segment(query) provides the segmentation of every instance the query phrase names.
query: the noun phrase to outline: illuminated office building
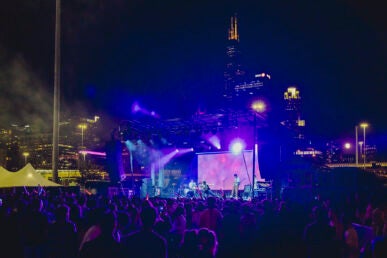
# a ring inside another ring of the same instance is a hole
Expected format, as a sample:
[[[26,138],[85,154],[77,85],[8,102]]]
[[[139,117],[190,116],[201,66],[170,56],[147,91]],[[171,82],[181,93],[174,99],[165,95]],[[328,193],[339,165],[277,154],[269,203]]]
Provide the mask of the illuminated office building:
[[[305,122],[301,117],[301,98],[299,90],[294,86],[290,86],[292,87],[288,87],[284,94],[284,120],[282,124],[294,132],[294,138],[303,139],[305,138],[304,134]]]

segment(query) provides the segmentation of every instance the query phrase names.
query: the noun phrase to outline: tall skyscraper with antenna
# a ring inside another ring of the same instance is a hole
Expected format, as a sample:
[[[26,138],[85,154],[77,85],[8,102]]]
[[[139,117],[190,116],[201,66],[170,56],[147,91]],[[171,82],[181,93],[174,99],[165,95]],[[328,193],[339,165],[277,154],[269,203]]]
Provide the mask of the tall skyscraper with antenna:
[[[227,99],[231,99],[234,93],[235,85],[244,81],[245,72],[242,68],[241,61],[241,56],[239,47],[239,43],[240,37],[239,39],[238,24],[238,18],[235,13],[230,19],[230,26],[228,30],[228,39],[226,49],[226,65],[224,73],[224,95]]]

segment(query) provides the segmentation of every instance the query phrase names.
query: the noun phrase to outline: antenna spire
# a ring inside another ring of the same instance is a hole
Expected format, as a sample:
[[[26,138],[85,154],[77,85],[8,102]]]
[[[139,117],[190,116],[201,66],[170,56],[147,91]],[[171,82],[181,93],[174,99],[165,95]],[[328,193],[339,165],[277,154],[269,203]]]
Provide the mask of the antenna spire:
[[[238,25],[237,15],[235,13],[234,16],[231,17],[229,32],[228,40],[235,40],[239,42]]]

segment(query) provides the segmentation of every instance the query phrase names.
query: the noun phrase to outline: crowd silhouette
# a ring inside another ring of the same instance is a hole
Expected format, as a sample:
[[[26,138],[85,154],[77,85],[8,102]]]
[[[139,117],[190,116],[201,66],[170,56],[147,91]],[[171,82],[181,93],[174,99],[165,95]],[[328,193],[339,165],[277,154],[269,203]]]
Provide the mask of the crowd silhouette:
[[[320,197],[307,202],[299,202],[295,199],[258,199],[248,200],[210,196],[206,198],[141,198],[134,196],[94,194],[62,190],[46,189],[43,193],[20,191],[5,191],[1,193],[2,205],[0,209],[1,247],[2,257],[45,258],[57,258],[72,257],[76,258],[99,257],[149,257],[194,258],[209,257],[215,258],[232,257],[309,257],[372,258],[387,257],[387,204],[383,198],[376,200],[361,196],[357,193],[349,194],[342,200]]]

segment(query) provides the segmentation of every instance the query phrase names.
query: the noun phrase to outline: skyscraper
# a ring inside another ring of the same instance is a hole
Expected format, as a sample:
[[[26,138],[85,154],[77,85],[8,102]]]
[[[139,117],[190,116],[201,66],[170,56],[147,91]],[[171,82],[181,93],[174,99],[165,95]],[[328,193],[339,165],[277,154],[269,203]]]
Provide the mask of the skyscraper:
[[[287,87],[287,91],[284,92],[284,99],[285,103],[284,107],[285,115],[285,120],[281,123],[285,126],[290,129],[294,132],[294,138],[304,139],[304,134],[305,120],[301,120],[301,98],[299,90],[295,86]]]
[[[227,99],[231,99],[234,93],[235,86],[240,83],[244,81],[245,71],[242,69],[239,45],[238,19],[238,18],[236,14],[230,18],[230,26],[228,30],[228,39],[226,49],[226,65],[224,73],[224,95]]]

